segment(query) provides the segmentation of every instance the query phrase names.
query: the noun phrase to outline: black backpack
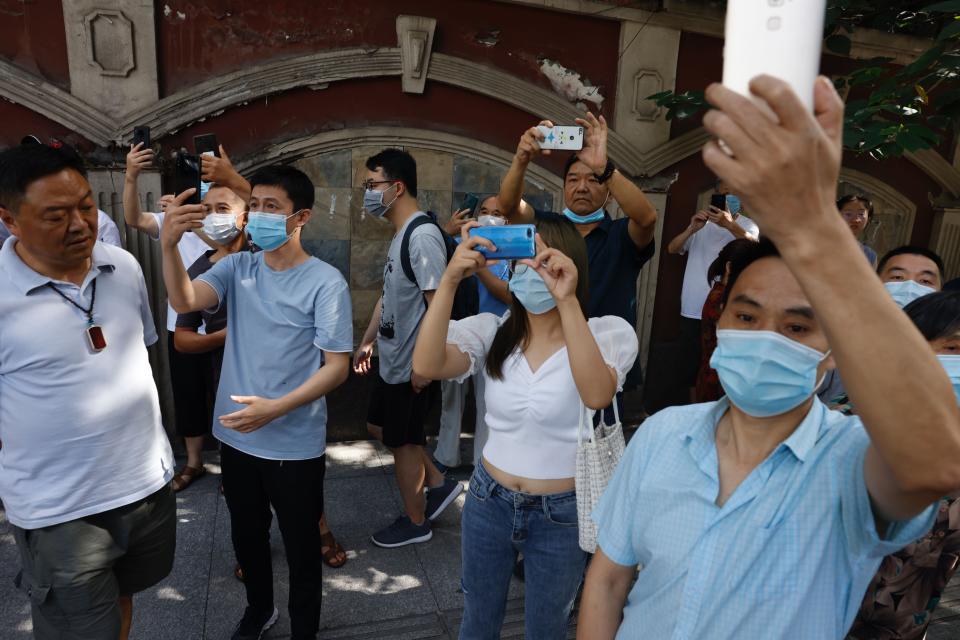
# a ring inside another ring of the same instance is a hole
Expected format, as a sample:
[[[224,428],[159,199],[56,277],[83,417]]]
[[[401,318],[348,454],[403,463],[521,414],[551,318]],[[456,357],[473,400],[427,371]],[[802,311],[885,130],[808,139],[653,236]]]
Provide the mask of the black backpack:
[[[433,212],[427,212],[427,216],[419,216],[408,224],[402,239],[400,253],[401,266],[405,275],[410,282],[418,284],[410,261],[409,244],[410,238],[414,230],[425,224],[433,224],[440,232],[444,241],[446,252],[446,259],[448,264],[457,246],[456,241],[441,228]],[[459,320],[479,314],[479,298],[478,279],[475,275],[461,281],[456,291],[451,316],[452,320]]]

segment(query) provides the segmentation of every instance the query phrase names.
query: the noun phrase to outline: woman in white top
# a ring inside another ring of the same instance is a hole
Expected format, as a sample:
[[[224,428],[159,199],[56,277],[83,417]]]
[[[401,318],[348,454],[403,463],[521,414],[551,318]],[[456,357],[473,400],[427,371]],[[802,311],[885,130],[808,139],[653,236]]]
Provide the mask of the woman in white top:
[[[462,582],[465,595],[465,610],[459,638],[471,640],[499,638],[512,571],[518,552],[523,552],[525,568],[525,627],[527,640],[564,638],[568,619],[588,556],[579,548],[574,477],[581,402],[593,410],[608,407],[635,359],[639,345],[632,326],[615,316],[586,320],[587,264],[586,245],[577,231],[566,221],[538,220],[537,257],[518,262],[509,286],[512,296],[511,310],[502,318],[485,313],[459,321],[449,321],[455,292],[461,280],[488,266],[477,247],[494,248],[487,240],[468,236],[468,225],[423,320],[413,356],[413,371],[428,378],[461,380],[483,370],[489,437],[471,481],[462,521]]]

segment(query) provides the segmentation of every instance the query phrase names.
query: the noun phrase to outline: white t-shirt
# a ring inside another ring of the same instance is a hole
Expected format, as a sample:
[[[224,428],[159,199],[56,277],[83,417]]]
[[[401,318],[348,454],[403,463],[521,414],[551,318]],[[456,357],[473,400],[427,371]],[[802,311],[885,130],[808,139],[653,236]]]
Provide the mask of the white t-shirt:
[[[184,233],[178,245],[178,249],[184,264],[185,269],[189,269],[192,264],[210,247],[194,233],[188,232]],[[168,301],[166,323],[168,332],[174,332],[176,328],[177,313],[173,310]],[[157,221],[158,229],[162,228],[165,216],[165,213],[150,213]],[[200,333],[204,333],[201,327]],[[158,237],[153,239],[157,241]]]
[[[679,253],[688,254],[681,294],[681,316],[700,320],[703,307],[711,287],[707,280],[707,273],[710,266],[717,257],[724,246],[736,238],[733,233],[712,222],[708,221],[703,228],[688,238]],[[758,226],[751,220],[740,214],[734,221],[751,236],[757,239],[759,232]]]
[[[501,380],[492,379],[484,369],[486,357],[499,327],[509,315],[509,310],[502,318],[486,312],[462,320],[450,322],[447,342],[456,346],[471,359],[470,370],[458,378],[458,383],[481,370],[484,377],[484,395],[489,436],[483,451],[483,457],[499,469],[517,476],[534,479],[562,479],[575,477],[578,430],[580,426],[581,402],[569,363],[566,346],[543,362],[536,372],[532,372],[524,354],[518,349],[504,362]],[[616,315],[589,319],[588,325],[606,364],[617,372],[619,389],[638,354],[638,341],[634,327]]]
[[[98,241],[107,243],[118,247],[123,248],[119,230],[116,224],[106,212],[98,209],[98,232],[97,237]]]
[[[157,392],[146,347],[157,340],[142,271],[134,257],[126,251],[99,241],[94,245],[91,267],[81,286],[50,279],[30,269],[15,253],[15,238],[0,247],[0,375],[0,495],[11,523],[25,529],[46,527],[130,504],[161,489],[172,478],[174,465],[171,449],[162,425]],[[93,320],[101,326],[107,345],[101,352],[91,352],[86,339],[87,315],[62,298],[60,293],[85,308],[93,304]]]

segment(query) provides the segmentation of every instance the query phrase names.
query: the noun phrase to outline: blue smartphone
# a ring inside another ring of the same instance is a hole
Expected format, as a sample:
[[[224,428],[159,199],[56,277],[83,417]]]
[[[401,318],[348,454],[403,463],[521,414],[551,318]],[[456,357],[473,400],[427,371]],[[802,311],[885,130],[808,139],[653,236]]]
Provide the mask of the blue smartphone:
[[[534,225],[530,224],[517,225],[489,226],[472,228],[468,231],[470,236],[479,236],[490,240],[496,247],[497,251],[491,252],[482,246],[476,249],[489,260],[506,259],[510,260],[517,259],[533,258],[536,254],[535,233]]]

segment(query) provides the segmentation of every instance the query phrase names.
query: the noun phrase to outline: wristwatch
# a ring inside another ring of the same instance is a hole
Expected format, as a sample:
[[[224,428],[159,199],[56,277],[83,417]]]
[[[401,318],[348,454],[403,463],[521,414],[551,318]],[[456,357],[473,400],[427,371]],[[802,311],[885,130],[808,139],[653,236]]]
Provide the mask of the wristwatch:
[[[599,184],[603,184],[611,178],[615,170],[615,166],[609,159],[602,174],[594,174],[594,175]]]

